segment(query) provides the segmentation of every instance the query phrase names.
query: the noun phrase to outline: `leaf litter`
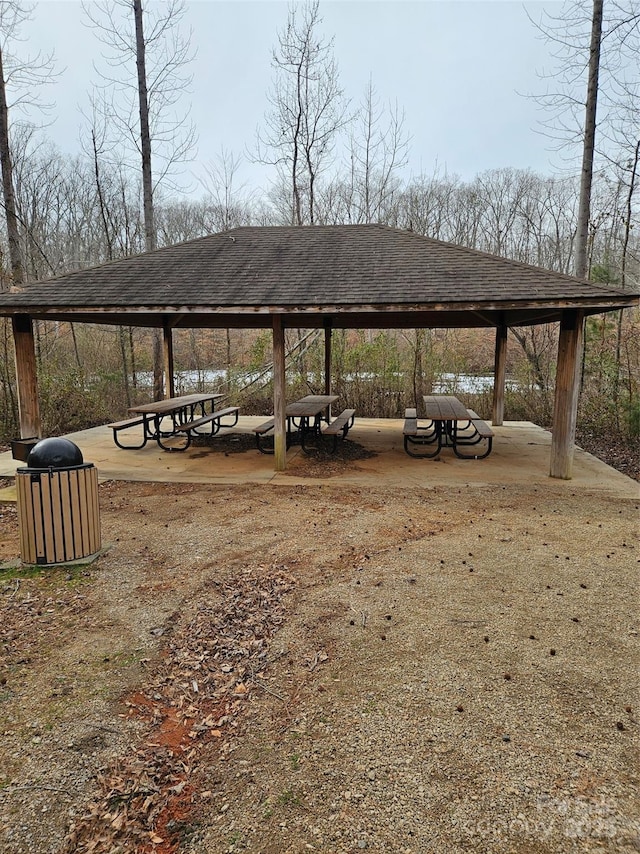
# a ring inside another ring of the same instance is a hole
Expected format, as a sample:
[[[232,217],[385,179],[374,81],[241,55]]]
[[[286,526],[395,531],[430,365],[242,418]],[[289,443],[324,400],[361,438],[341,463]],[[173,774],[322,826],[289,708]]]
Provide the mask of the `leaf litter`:
[[[229,750],[228,733],[234,729],[237,716],[253,688],[265,678],[270,641],[284,620],[284,598],[294,587],[293,579],[284,566],[258,566],[246,569],[230,583],[213,582],[221,601],[211,606],[205,597],[197,606],[194,618],[173,633],[150,677],[144,692],[135,692],[125,700],[128,715],[141,719],[147,725],[138,744],[98,774],[96,791],[82,816],[73,823],[62,850],[66,854],[111,854],[128,851],[168,854],[177,850],[180,829],[188,819],[194,794],[190,781],[204,746],[216,740],[221,754]]]

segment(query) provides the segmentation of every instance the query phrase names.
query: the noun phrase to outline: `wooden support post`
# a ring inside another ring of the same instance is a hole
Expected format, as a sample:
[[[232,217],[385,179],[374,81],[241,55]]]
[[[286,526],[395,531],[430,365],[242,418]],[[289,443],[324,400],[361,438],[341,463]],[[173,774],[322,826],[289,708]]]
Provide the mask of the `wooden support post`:
[[[331,376],[332,336],[332,325],[330,319],[325,319],[324,324],[324,391],[325,395],[331,395],[332,375]],[[328,416],[331,420],[331,405],[328,408]]]
[[[285,350],[284,331],[281,315],[273,315],[273,398],[274,420],[274,463],[275,471],[284,471],[286,467],[286,404],[285,385],[286,381],[285,366]]]
[[[504,417],[504,402],[506,370],[507,338],[507,326],[501,323],[496,329],[494,368],[493,401],[492,412],[492,424],[495,426],[502,426]]]
[[[164,398],[170,398],[175,396],[174,364],[172,328],[168,321],[164,318],[163,323],[163,356],[164,378]]]
[[[571,479],[572,471],[579,390],[579,376],[583,343],[583,314],[582,310],[568,309],[563,312],[561,320],[556,373],[550,471],[550,477]]]
[[[41,423],[38,398],[37,368],[32,320],[28,315],[16,315],[12,319],[16,372],[20,429],[20,438],[41,437]]]

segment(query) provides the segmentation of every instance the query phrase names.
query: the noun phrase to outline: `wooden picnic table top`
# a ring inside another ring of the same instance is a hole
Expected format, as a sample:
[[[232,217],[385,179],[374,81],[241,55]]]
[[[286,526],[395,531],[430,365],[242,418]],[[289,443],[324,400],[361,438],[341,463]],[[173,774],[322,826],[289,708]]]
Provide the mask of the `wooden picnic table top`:
[[[195,394],[184,395],[144,404],[139,404],[128,409],[130,413],[155,414],[153,415],[169,414],[188,407],[215,400],[224,396],[222,393],[193,393]]]
[[[424,400],[426,418],[433,421],[468,421],[470,417],[467,409],[457,397],[450,395],[425,395]]]
[[[287,405],[285,410],[287,417],[308,417],[317,415],[327,407],[338,399],[338,395],[308,395]]]

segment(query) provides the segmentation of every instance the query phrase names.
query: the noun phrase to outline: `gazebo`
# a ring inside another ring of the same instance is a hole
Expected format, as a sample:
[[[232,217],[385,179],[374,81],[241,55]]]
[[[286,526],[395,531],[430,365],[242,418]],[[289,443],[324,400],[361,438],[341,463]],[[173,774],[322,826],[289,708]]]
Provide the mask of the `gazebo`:
[[[325,328],[325,385],[330,391],[331,330],[335,328],[494,328],[496,333],[492,421],[497,426],[503,421],[507,328],[555,322],[560,324],[551,451],[550,476],[571,478],[584,316],[638,305],[638,295],[378,224],[294,227],[242,227],[31,284],[0,294],[0,316],[12,317],[15,349],[21,436],[41,435],[33,320],[42,320],[162,328],[167,397],[173,392],[173,328],[272,328],[273,339],[275,442],[275,469],[285,469],[285,358],[284,335],[285,328]]]

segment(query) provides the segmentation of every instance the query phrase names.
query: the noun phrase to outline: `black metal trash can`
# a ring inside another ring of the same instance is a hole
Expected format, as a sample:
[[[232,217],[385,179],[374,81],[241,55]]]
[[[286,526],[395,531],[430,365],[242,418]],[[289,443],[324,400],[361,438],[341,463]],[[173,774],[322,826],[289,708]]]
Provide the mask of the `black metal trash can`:
[[[74,443],[62,438],[43,439],[35,445],[27,458],[28,468],[18,468],[16,475],[17,504],[22,562],[26,564],[49,565],[68,562],[95,555],[101,549],[97,469],[91,464],[85,464],[80,450]]]

